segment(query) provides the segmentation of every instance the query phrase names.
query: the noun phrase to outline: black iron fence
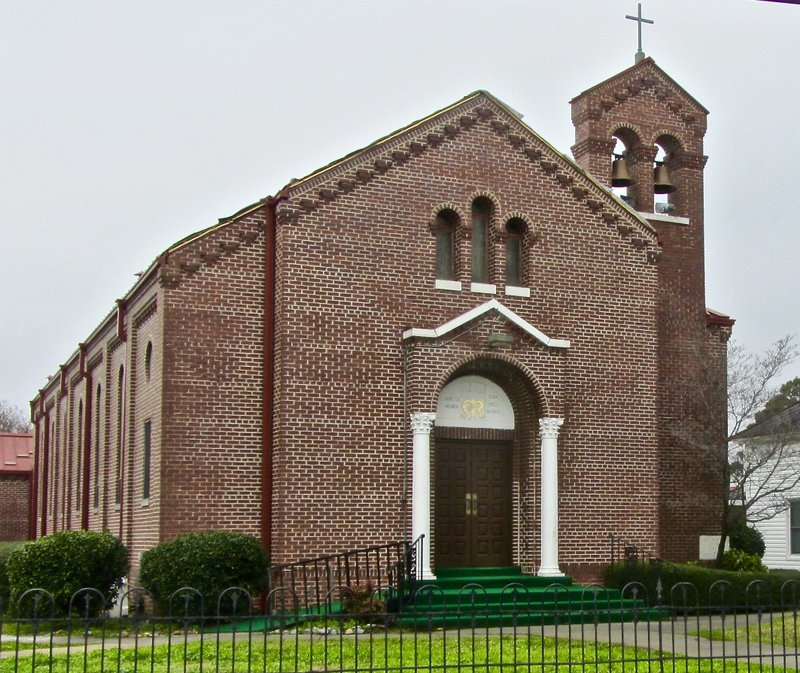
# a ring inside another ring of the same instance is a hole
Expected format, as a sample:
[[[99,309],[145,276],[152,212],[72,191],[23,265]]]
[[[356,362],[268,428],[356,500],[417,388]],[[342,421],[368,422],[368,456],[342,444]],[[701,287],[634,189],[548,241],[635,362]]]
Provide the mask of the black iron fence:
[[[272,610],[255,611],[258,601],[239,588],[227,589],[201,617],[188,609],[199,596],[189,587],[175,593],[161,616],[123,615],[117,607],[99,615],[102,598],[90,589],[74,595],[69,617],[56,617],[52,596],[38,589],[25,593],[0,620],[0,673],[47,672],[276,671],[320,671],[333,672],[422,670],[429,671],[742,671],[796,669],[800,666],[798,643],[798,588],[793,581],[782,588],[779,596],[766,596],[759,586],[749,587],[744,596],[736,596],[733,587],[722,582],[714,591],[721,600],[712,607],[702,607],[695,587],[676,584],[667,601],[652,608],[642,585],[630,584],[620,593],[595,586],[566,591],[562,585],[534,593],[517,584],[494,590],[495,601],[487,600],[491,590],[473,583],[458,590],[457,600],[447,603],[435,586],[423,586],[413,597],[415,611],[386,609],[388,595],[376,592],[370,601],[353,603],[346,609],[339,600],[350,592],[344,587],[323,604],[337,608],[309,614],[299,597],[287,602],[278,597],[289,589],[275,588],[268,597]],[[134,590],[121,598],[121,604],[142,604],[143,592]]]

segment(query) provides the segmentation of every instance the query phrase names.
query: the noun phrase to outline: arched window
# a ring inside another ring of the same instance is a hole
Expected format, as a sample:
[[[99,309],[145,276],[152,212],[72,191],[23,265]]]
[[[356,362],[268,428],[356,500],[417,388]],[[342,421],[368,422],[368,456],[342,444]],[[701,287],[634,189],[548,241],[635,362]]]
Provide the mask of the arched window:
[[[524,281],[523,247],[523,243],[526,226],[525,222],[519,218],[512,218],[506,224],[506,242],[505,246],[506,260],[506,286],[522,286],[526,284]]]
[[[491,202],[485,198],[479,198],[474,201],[472,207],[472,269],[471,280],[475,283],[489,283],[489,227],[492,208]]]
[[[145,352],[144,367],[145,381],[149,382],[151,378],[152,361],[153,353],[153,346],[152,341],[148,341]]]
[[[121,504],[122,490],[122,472],[123,450],[124,426],[124,366],[120,366],[118,374],[117,391],[117,413],[116,417],[117,427],[117,454],[115,478],[115,504]]]
[[[455,254],[455,236],[458,220],[457,214],[451,210],[442,210],[437,214],[435,227],[436,245],[436,278],[440,280],[452,280],[456,279]]]
[[[84,424],[84,409],[83,400],[79,401],[77,424],[77,435],[75,439],[76,455],[75,468],[75,509],[81,509],[81,488],[82,476],[81,471],[82,463]]]
[[[152,423],[149,419],[144,422],[143,429],[143,457],[142,494],[142,498],[146,500],[150,498],[151,482],[151,461],[152,439]]]
[[[100,429],[101,401],[101,386],[98,384],[96,391],[94,422],[94,434],[93,432],[94,445],[93,507],[98,509],[100,498],[100,456],[101,452]]]

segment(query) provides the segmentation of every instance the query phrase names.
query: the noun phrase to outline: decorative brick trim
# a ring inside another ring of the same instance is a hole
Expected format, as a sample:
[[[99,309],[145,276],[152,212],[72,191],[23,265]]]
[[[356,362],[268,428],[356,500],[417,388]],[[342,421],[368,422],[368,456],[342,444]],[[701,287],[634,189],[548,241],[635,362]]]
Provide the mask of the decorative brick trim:
[[[143,307],[137,311],[132,318],[132,324],[135,329],[137,329],[157,312],[158,305],[157,296],[150,298]]]
[[[550,416],[550,406],[542,386],[531,370],[514,358],[504,353],[482,352],[468,355],[453,363],[444,373],[432,392],[433,399],[435,404],[445,386],[453,379],[455,374],[465,366],[480,360],[498,360],[515,369],[529,385],[534,404],[543,416]]]
[[[431,211],[430,220],[430,226],[435,228],[437,215],[444,210],[451,210],[456,213],[459,219],[459,228],[463,227],[468,218],[466,216],[463,209],[459,206],[451,202],[442,202],[434,207]]]
[[[686,152],[686,141],[673,129],[656,129],[651,136],[651,144],[661,147],[669,154],[672,154],[677,149],[678,152]],[[666,137],[673,141],[677,147],[665,147],[662,143],[658,143],[659,139]]]

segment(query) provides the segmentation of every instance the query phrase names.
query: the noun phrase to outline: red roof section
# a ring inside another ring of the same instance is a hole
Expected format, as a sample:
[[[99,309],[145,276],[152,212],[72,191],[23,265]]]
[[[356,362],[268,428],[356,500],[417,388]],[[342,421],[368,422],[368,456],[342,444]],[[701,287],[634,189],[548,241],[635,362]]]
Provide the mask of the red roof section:
[[[34,443],[32,434],[4,433],[0,433],[0,473],[28,473],[32,472],[33,462],[33,453]]]

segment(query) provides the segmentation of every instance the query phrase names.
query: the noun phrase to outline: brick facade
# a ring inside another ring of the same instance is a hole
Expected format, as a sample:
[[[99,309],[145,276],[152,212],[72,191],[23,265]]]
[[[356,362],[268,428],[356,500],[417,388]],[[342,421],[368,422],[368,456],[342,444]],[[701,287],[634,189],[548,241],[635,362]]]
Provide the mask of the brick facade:
[[[33,462],[33,439],[30,433],[6,433],[0,432],[0,541],[19,541],[33,538],[31,509]]]
[[[724,348],[732,321],[709,324],[704,304],[702,183],[705,110],[648,59],[573,100],[577,164],[557,152],[503,104],[481,91],[289,186],[280,193],[176,244],[159,258],[32,403],[37,436],[37,522],[39,535],[66,528],[111,529],[130,547],[135,573],[139,552],[186,531],[218,528],[260,535],[277,563],[410,537],[413,502],[410,413],[434,412],[446,384],[467,373],[499,384],[513,407],[511,485],[511,560],[532,572],[538,567],[540,548],[540,417],[564,418],[558,441],[560,567],[580,578],[595,578],[608,557],[607,535],[612,532],[676,560],[697,556],[697,535],[715,532],[716,483],[707,463],[692,466],[682,429],[698,359],[713,351],[716,377],[724,379]],[[626,139],[638,184],[631,191],[641,215],[608,192],[613,137]],[[670,215],[652,215],[652,144],[664,144],[676,190]],[[476,202],[486,207],[486,279],[472,283],[473,255],[481,229],[471,214]],[[477,442],[495,437],[490,430],[436,427],[430,442]],[[452,228],[452,275],[436,279],[442,212]],[[440,337],[420,337],[493,299],[507,312],[491,309]],[[508,240],[520,239],[520,278],[507,284]],[[693,466],[703,478],[687,485],[683,476]]]

